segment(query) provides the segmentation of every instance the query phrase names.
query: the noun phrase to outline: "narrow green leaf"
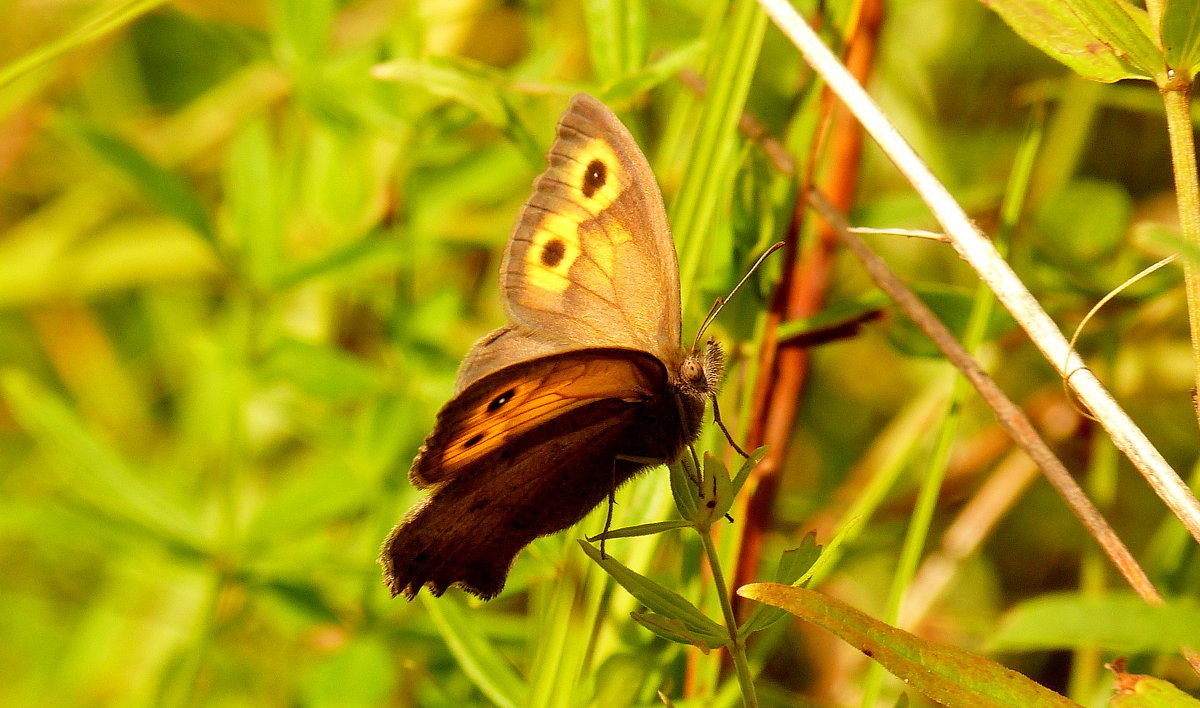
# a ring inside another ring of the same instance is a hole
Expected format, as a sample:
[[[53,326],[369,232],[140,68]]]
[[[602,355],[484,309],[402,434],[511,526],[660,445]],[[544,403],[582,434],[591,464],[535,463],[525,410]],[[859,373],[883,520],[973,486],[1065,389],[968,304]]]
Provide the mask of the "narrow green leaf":
[[[652,535],[682,528],[688,528],[694,526],[691,522],[682,519],[642,524],[613,530],[587,538],[593,542],[601,539],[628,538]]]
[[[808,589],[768,583],[743,586],[738,592],[742,596],[785,609],[793,615],[822,626],[879,663],[909,686],[937,702],[953,706],[1032,708],[1078,706],[1077,704],[1018,673],[988,659],[957,648],[928,641],[883,623],[837,600]]]
[[[1023,39],[1085,78],[1106,83],[1132,78],[1149,79],[1152,74],[1135,66],[1101,42],[1068,5],[1060,0],[980,0],[984,5],[992,9]]]
[[[733,3],[726,22],[719,23],[710,44],[721,47],[706,72],[708,92],[699,112],[694,138],[688,152],[683,180],[675,200],[671,203],[669,216],[675,238],[679,245],[680,280],[683,285],[682,296],[685,306],[700,284],[700,264],[710,257],[720,230],[714,226],[732,188],[739,165],[737,128],[759,58],[768,23],[767,14],[756,2]],[[723,8],[721,3],[713,3],[712,8]]]
[[[1134,225],[1133,231],[1134,241],[1137,245],[1145,247],[1153,252],[1163,256],[1178,254],[1182,258],[1188,260],[1194,264],[1200,264],[1200,248],[1188,241],[1184,240],[1177,226],[1153,222],[1141,222]]]
[[[1195,0],[1168,0],[1161,20],[1161,38],[1168,65],[1180,74],[1177,79],[1187,82],[1191,82],[1200,64],[1200,3]]]
[[[301,73],[305,74],[317,67],[328,51],[328,32],[334,16],[334,8],[331,0],[277,0],[275,4],[277,21],[274,25],[277,34],[276,41],[279,55]]]
[[[287,224],[284,193],[287,187],[278,164],[279,160],[266,123],[260,120],[246,124],[234,139],[228,152],[223,175],[228,220],[228,237],[239,253],[243,269],[253,282],[263,288],[269,288],[282,264],[283,242]]]
[[[686,626],[703,635],[719,635],[727,631],[723,627],[707,617],[691,603],[679,594],[635,572],[617,561],[609,554],[602,559],[599,550],[581,539],[579,543],[585,553],[632,595],[653,612],[681,621]]]
[[[290,580],[274,580],[260,581],[252,578],[246,580],[248,587],[260,589],[277,598],[288,605],[304,613],[313,621],[334,624],[341,622],[341,617],[320,592],[313,583]]]
[[[96,155],[118,170],[136,186],[155,207],[184,223],[210,244],[215,246],[216,239],[207,208],[185,180],[149,158],[123,139],[90,126],[80,125],[77,131]]]
[[[602,83],[613,83],[640,69],[645,59],[647,42],[647,14],[643,0],[588,0],[584,4],[587,25],[588,45],[593,70]]]
[[[1112,593],[1097,597],[1086,597],[1078,594],[1068,593],[1044,596],[1022,603],[1007,613],[998,630],[990,639],[989,648],[993,650],[1025,650],[1075,648],[1086,645],[1096,645],[1104,649],[1126,653],[1161,651],[1170,652],[1185,644],[1195,643],[1200,634],[1200,605],[1195,600],[1180,598],[1161,606],[1150,606],[1135,595],[1127,593]]]
[[[483,120],[504,130],[530,163],[540,168],[544,167],[545,152],[516,117],[501,88],[509,83],[504,74],[487,65],[458,57],[429,57],[422,60],[399,58],[377,65],[372,72],[376,79],[399,82],[419,87],[432,95],[453,101],[473,110]]]
[[[527,705],[528,687],[500,652],[480,634],[474,622],[463,610],[460,604],[448,598],[433,598],[426,592],[419,596],[425,609],[463,671],[489,700],[499,706],[510,708]]]
[[[729,641],[729,636],[722,634],[711,635],[696,631],[678,620],[653,613],[647,614],[633,612],[630,617],[655,634],[667,640],[682,644],[695,646],[706,654],[712,649],[726,645]]]
[[[598,97],[607,102],[621,100],[650,90],[676,77],[683,69],[696,63],[710,47],[704,39],[698,39],[670,51],[635,73],[630,74],[610,85],[599,93]]]
[[[769,450],[769,446],[764,445],[752,451],[742,465],[731,483],[731,492],[733,496],[739,494],[746,481],[753,470],[761,461],[765,456]]]
[[[379,79],[398,82],[420,87],[434,96],[451,100],[472,109],[484,120],[494,125],[505,125],[508,120],[508,113],[499,96],[497,87],[503,86],[506,82],[502,73],[484,64],[459,57],[430,57],[422,60],[399,58],[377,65],[372,74]]]
[[[198,520],[170,499],[163,496],[140,479],[120,455],[85,426],[84,422],[58,397],[38,384],[23,371],[7,370],[0,378],[0,390],[16,418],[29,433],[52,456],[61,460],[70,473],[68,480],[73,491],[108,514],[127,521],[174,549],[191,557],[204,555],[203,546],[197,530],[200,526]]]
[[[681,517],[691,523],[696,523],[702,503],[693,469],[689,475],[691,465],[690,457],[686,455],[677,462],[668,466],[670,482],[674,500]]]
[[[261,368],[261,374],[266,380],[284,379],[307,393],[327,399],[348,401],[358,399],[371,392],[379,390],[383,385],[383,374],[364,361],[337,350],[292,339],[282,339],[265,355]]]
[[[128,25],[142,15],[166,3],[166,0],[127,0],[106,6],[101,6],[90,16],[73,29],[63,30],[55,40],[40,45],[31,51],[0,68],[0,87],[4,87],[28,72],[72,50]]]

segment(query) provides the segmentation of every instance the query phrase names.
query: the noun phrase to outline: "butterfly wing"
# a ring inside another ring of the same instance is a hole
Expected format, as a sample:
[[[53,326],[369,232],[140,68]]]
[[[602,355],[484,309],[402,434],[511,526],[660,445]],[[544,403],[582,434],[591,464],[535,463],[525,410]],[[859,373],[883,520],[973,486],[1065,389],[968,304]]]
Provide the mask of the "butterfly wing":
[[[543,337],[580,346],[620,346],[647,350],[667,362],[679,357],[680,323],[678,263],[660,191],[650,167],[630,133],[605,105],[582,93],[574,98],[558,124],[556,138],[548,156],[548,168],[538,179],[509,240],[501,270],[501,290],[512,322]]]
[[[391,592],[412,597],[424,585],[437,595],[456,583],[485,599],[499,594],[515,555],[536,537],[570,527],[642,466],[614,459],[617,454],[645,456],[655,450],[627,449],[630,430],[641,424],[648,403],[661,399],[667,375],[660,361],[647,354],[617,349],[595,349],[547,356],[501,369],[471,384],[443,409],[410,474],[416,486],[433,488],[433,492],[409,512],[386,540],[380,557]]]

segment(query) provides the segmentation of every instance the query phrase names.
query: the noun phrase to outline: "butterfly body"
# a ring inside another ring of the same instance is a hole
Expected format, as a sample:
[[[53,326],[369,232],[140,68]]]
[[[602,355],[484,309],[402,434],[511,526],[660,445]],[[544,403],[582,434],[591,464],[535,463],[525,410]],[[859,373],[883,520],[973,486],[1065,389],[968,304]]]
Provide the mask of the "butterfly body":
[[[500,592],[515,555],[534,538],[570,527],[638,472],[651,465],[676,461],[698,434],[707,399],[714,394],[721,374],[721,352],[713,342],[687,352],[681,347],[678,267],[660,192],[644,157],[621,122],[599,100],[580,94],[561,118],[545,172],[539,177],[508,242],[501,270],[501,291],[510,323],[477,341],[460,367],[454,397],[443,407],[409,474],[414,485],[432,492],[408,513],[387,538],[380,557],[391,592],[412,598],[422,586],[437,595],[455,584],[487,600]]]

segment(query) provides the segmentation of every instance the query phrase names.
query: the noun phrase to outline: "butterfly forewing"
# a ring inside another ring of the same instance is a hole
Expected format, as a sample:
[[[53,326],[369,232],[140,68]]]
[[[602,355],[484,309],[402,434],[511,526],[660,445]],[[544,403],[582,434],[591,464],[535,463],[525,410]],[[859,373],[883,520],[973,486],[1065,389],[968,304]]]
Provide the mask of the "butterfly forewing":
[[[631,135],[611,112],[595,98],[578,95],[560,121],[545,171],[538,179],[510,239],[501,271],[501,289],[513,322],[551,340],[570,342],[577,346],[621,346],[641,348],[665,359],[677,359],[680,335],[678,265],[661,196],[652,173]]]
[[[419,487],[431,486],[461,475],[474,465],[488,464],[495,474],[503,474],[509,461],[504,455],[505,447],[534,429],[549,424],[557,418],[597,400],[610,399],[637,402],[660,393],[664,389],[666,375],[661,363],[651,356],[634,351],[611,349],[594,349],[561,353],[511,365],[473,383],[440,412],[437,423],[412,467],[410,478]]]

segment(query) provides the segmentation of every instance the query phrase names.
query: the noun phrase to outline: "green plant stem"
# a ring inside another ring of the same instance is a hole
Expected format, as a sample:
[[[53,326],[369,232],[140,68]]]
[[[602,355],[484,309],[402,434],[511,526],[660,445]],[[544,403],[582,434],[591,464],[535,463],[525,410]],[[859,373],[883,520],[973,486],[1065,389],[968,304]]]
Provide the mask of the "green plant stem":
[[[1194,139],[1189,113],[1190,97],[1190,85],[1161,87],[1169,134],[1180,224],[1184,241],[1196,248],[1200,248],[1200,185],[1197,180],[1197,168]],[[1197,390],[1200,390],[1200,276],[1197,272],[1197,265],[1190,259],[1183,259],[1188,317]]]
[[[729,651],[734,663],[735,669],[742,693],[744,705],[748,708],[757,708],[758,703],[751,670],[746,655],[744,637],[740,636],[727,585],[722,572],[718,553],[709,528],[698,529],[712,575],[713,581],[731,641]]]

